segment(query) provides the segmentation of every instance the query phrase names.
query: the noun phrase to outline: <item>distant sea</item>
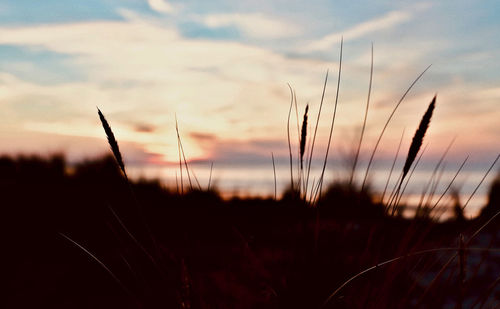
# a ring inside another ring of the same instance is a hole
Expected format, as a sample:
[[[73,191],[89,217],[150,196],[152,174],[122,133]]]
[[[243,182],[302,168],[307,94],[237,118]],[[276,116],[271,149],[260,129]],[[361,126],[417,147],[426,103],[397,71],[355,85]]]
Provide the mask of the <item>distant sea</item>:
[[[224,197],[239,196],[244,197],[253,196],[274,197],[274,180],[272,164],[262,165],[243,166],[227,165],[214,163],[212,172],[211,185],[216,187]],[[145,165],[143,166],[129,166],[128,171],[132,178],[136,179],[141,177],[149,179],[158,179],[164,184],[174,189],[181,184],[179,166],[165,166]],[[411,206],[418,205],[424,188],[429,182],[433,173],[433,169],[421,169],[417,168],[411,178],[401,201]],[[464,205],[485,174],[487,169],[469,169],[460,173],[455,180],[452,187],[459,190],[460,203]],[[475,216],[478,212],[487,202],[487,197],[491,183],[496,176],[497,171],[493,169],[469,202],[465,212],[467,216]],[[390,169],[378,167],[370,172],[369,181],[370,187],[375,194],[381,194],[386,184]],[[457,167],[447,168],[441,173],[436,174],[435,180],[439,177],[434,196],[428,202],[432,206],[439,198],[455,175]],[[201,187],[207,188],[210,176],[210,164],[192,164],[188,166],[195,175]],[[277,191],[279,197],[290,183],[290,171],[289,166],[277,165],[276,170]],[[349,175],[345,167],[330,167],[325,173],[324,189],[333,181],[347,180]],[[402,169],[396,167],[389,183],[386,199],[394,187]],[[365,168],[358,168],[354,178],[356,183],[360,184],[363,179]],[[310,179],[316,181],[321,171],[320,166],[312,167]],[[451,205],[455,202],[450,198],[451,189],[446,196],[438,204],[444,206]],[[185,188],[189,184],[183,165],[183,181]],[[195,178],[191,176],[192,183],[196,183]],[[435,184],[434,180],[431,187]]]

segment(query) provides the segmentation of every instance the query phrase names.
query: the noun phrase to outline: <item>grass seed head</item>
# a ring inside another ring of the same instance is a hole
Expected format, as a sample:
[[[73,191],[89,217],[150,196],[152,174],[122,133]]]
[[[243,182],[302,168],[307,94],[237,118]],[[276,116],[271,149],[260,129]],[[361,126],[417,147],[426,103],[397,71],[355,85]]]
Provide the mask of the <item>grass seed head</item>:
[[[125,177],[127,177],[126,170],[125,172],[125,167],[119,148],[118,144],[115,138],[111,128],[109,124],[104,116],[98,107],[98,114],[109,143],[110,147],[115,158],[119,166]]]
[[[306,106],[305,113],[304,113],[302,125],[300,141],[300,156],[301,170],[303,167],[303,158],[305,151],[306,142],[307,136],[308,113],[309,106],[307,104]]]
[[[429,126],[432,117],[433,111],[435,106],[436,96],[435,96],[429,105],[427,110],[422,118],[418,128],[415,133],[413,137],[412,141],[403,170],[403,174],[402,179],[404,179],[408,172],[409,172],[410,168],[414,161],[422,145],[425,134]]]

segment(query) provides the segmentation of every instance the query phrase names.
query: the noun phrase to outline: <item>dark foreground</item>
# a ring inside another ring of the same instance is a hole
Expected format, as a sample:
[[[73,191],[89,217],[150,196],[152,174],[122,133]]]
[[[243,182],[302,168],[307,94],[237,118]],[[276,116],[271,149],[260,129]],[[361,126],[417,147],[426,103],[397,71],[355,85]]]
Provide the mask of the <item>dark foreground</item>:
[[[435,222],[425,214],[413,219],[386,216],[382,205],[374,203],[370,195],[341,185],[331,187],[314,210],[289,194],[279,201],[260,199],[235,199],[224,202],[215,191],[194,191],[181,195],[162,187],[159,183],[142,181],[128,185],[111,158],[82,163],[69,172],[63,158],[50,159],[28,158],[0,158],[0,178],[3,250],[2,277],[7,287],[0,306],[4,308],[322,308],[456,308],[492,308],[500,305],[500,263],[499,218],[494,219],[473,238],[474,233],[500,210],[498,181],[492,186],[489,203],[479,218],[466,221],[458,211],[455,218],[446,222]],[[374,269],[350,282],[326,303],[327,298],[344,282],[364,269],[398,256],[402,258]],[[444,249],[419,253],[422,249]]]

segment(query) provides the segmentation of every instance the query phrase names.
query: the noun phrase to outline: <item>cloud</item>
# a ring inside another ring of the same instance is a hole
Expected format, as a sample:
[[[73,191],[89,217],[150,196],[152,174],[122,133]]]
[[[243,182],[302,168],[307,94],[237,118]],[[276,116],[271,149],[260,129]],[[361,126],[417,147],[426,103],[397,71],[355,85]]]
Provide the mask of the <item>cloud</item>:
[[[104,138],[94,107],[98,104],[110,122],[120,143],[133,143],[145,153],[161,155],[161,160],[175,162],[178,158],[174,114],[177,113],[182,141],[188,158],[195,160],[215,158],[245,162],[254,154],[263,162],[269,162],[270,150],[279,158],[282,150],[287,156],[286,123],[289,104],[288,81],[297,89],[299,109],[303,110],[306,101],[311,103],[311,115],[317,111],[325,69],[337,69],[336,63],[307,57],[292,58],[265,48],[234,42],[184,38],[175,27],[137,16],[123,21],[101,21],[16,27],[0,27],[0,43],[64,54],[65,66],[81,73],[84,78],[46,85],[26,81],[12,73],[0,73],[0,103],[2,107],[0,118],[0,131],[14,136],[20,131],[44,135],[46,143],[50,143],[49,136],[63,133],[68,136],[94,138],[100,140]],[[396,101],[421,68],[421,54],[429,51],[426,45],[418,45],[414,54],[403,52],[409,48],[394,45],[380,52],[392,66],[381,70],[376,59],[376,83],[365,141],[367,150],[378,135],[381,121],[385,120],[392,107],[380,103]],[[339,109],[335,124],[333,153],[337,152],[339,144],[346,140],[345,133],[361,124],[369,71],[369,58],[349,63],[342,77]],[[421,116],[421,107],[436,90],[440,91],[440,99],[453,98],[454,104],[465,104],[470,99],[456,94],[458,90],[477,91],[472,85],[448,83],[449,93],[429,83],[431,93],[424,92],[420,83],[403,104],[382,143],[390,146],[398,142],[402,128],[418,122]],[[332,81],[328,88],[317,140],[319,154],[328,133],[335,87]],[[468,132],[471,136],[484,128],[484,124],[494,128],[497,117],[485,113]],[[383,22],[377,21],[379,29],[411,17],[397,14]],[[498,90],[478,94],[484,98],[489,98],[484,110],[495,106]],[[452,124],[443,116],[431,129],[463,127],[463,124]],[[346,33],[351,37],[362,36],[367,26],[358,25]],[[155,130],[137,128],[134,124],[146,124]],[[32,148],[41,150],[44,143],[40,139]],[[67,138],[68,147],[79,140]],[[437,130],[441,138],[450,131]],[[211,145],[221,144],[218,153]],[[489,138],[494,142],[495,133],[491,133]],[[442,105],[436,111],[438,117]]]
[[[231,14],[216,14],[204,16],[201,20],[204,25],[211,28],[230,27],[235,27],[244,34],[252,38],[263,39],[272,39],[292,37],[300,35],[302,32],[300,28],[296,25],[287,21],[281,20],[258,13],[250,14],[244,14],[235,13]]]
[[[363,22],[342,31],[331,33],[313,42],[300,49],[304,52],[322,51],[329,50],[335,45],[339,43],[343,37],[345,41],[362,37],[382,30],[389,29],[409,21],[413,18],[413,13],[409,10],[394,10],[382,16]],[[430,5],[420,5],[413,7],[417,11],[427,9]]]
[[[276,159],[285,162],[288,160],[288,150],[286,141],[281,139],[266,139],[262,138],[256,139],[221,139],[211,135],[207,141],[203,136],[203,143],[206,143],[205,147],[210,154],[210,159],[221,164],[226,164],[244,166],[258,164],[269,164],[271,159],[271,152],[274,152]],[[199,160],[195,160],[195,162],[199,162]],[[207,160],[202,160],[203,162]]]
[[[135,125],[133,129],[137,132],[142,133],[153,133],[156,129],[154,126],[142,123],[143,124],[139,124]]]
[[[215,135],[214,134],[210,134],[198,132],[192,132],[188,135],[192,138],[200,142],[201,143],[213,142],[217,139]]]
[[[141,144],[147,152],[163,154],[165,160],[177,160],[174,113],[177,113],[184,146],[191,159],[205,157],[207,153],[197,139],[189,136],[189,132],[201,132],[226,138],[237,138],[262,135],[281,135],[282,122],[276,115],[285,117],[288,104],[288,91],[285,83],[289,81],[306,93],[315,94],[324,68],[335,66],[328,62],[305,59],[291,59],[268,50],[238,43],[182,38],[174,27],[135,18],[127,21],[66,23],[19,27],[0,27],[0,43],[64,54],[64,61],[70,69],[83,73],[83,79],[43,85],[22,80],[17,76],[5,72],[0,75],[0,99],[10,107],[0,115],[0,123],[11,123],[28,131],[55,134],[63,132],[68,135],[79,136],[102,137],[102,133],[95,112],[95,105],[99,106],[107,116],[119,140]],[[131,124],[145,123],[157,129],[146,134],[137,131]],[[34,98],[40,107],[38,113],[32,110]],[[266,115],[275,115],[270,122]],[[53,115],[50,120],[43,115]],[[33,117],[25,117],[31,113]]]
[[[494,100],[498,102],[500,99],[500,87],[495,87],[491,88],[486,88],[479,91],[474,95],[477,100],[479,101]]]
[[[17,129],[15,135],[0,133],[0,136],[3,142],[0,145],[0,153],[13,155],[24,154],[64,153],[70,162],[76,162],[87,158],[99,156],[105,154],[109,154],[109,146],[104,136],[98,137],[77,136],[53,133],[37,132],[27,130]],[[141,144],[126,141],[120,142],[120,150],[127,155],[124,158],[126,164],[142,164],[146,162],[150,162],[158,159],[159,155],[155,153],[151,153],[145,150]]]
[[[167,14],[173,14],[177,13],[178,9],[177,7],[171,4],[165,0],[148,0],[148,3],[151,9],[160,13]]]

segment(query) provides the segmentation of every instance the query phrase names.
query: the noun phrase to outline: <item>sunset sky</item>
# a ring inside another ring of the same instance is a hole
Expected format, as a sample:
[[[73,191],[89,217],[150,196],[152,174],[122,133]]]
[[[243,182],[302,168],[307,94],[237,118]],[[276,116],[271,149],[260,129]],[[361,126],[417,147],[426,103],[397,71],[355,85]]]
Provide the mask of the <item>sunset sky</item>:
[[[434,94],[438,93],[437,106],[427,137],[429,158],[439,156],[453,138],[457,137],[449,158],[459,161],[470,153],[472,161],[490,163],[500,150],[500,4],[496,1],[315,1],[143,0],[30,1],[5,0],[0,3],[0,153],[40,153],[65,152],[71,161],[107,152],[107,144],[95,110],[97,105],[108,118],[128,163],[135,164],[176,162],[175,114],[177,116],[186,153],[190,159],[244,165],[269,163],[271,151],[280,163],[287,164],[286,122],[290,98],[287,82],[296,90],[301,115],[308,101],[311,109],[310,121],[316,118],[325,73],[329,68],[330,76],[318,137],[318,155],[322,154],[333,109],[341,36],[344,36],[344,56],[337,118],[332,149],[333,156],[347,156],[358,137],[365,109],[370,67],[370,47],[374,43],[374,69],[372,98],[363,152],[366,157],[392,108],[409,85],[429,64],[433,65],[401,105],[383,140],[378,158],[392,158],[403,128],[407,131],[403,148],[406,153],[413,133]]]

